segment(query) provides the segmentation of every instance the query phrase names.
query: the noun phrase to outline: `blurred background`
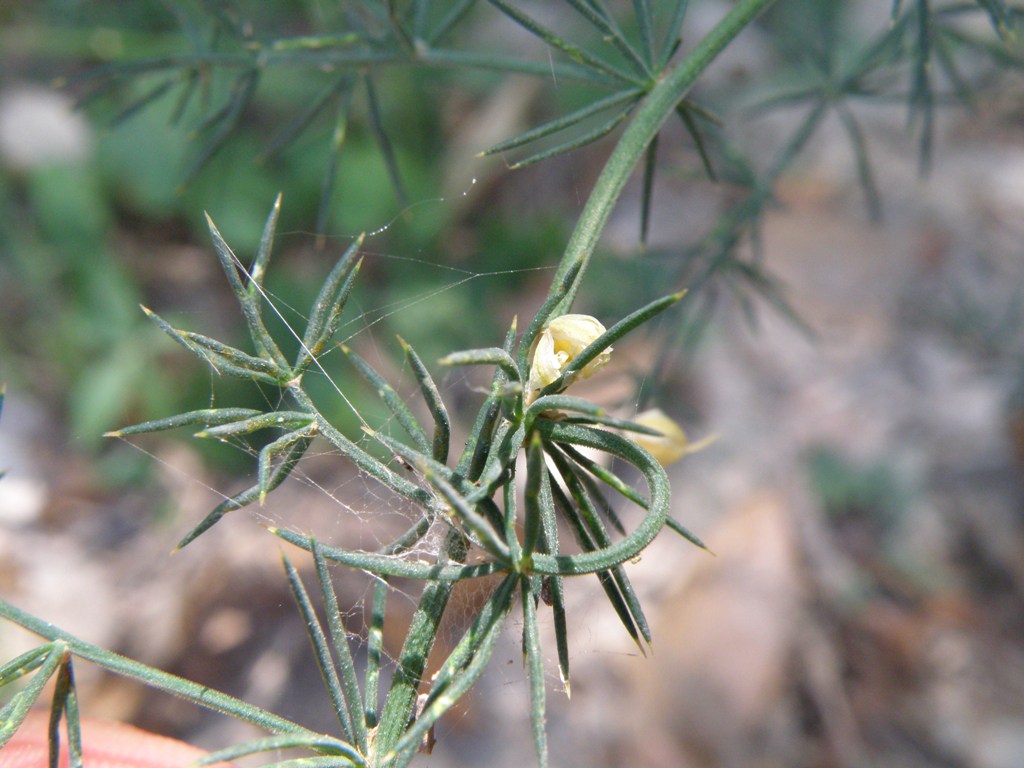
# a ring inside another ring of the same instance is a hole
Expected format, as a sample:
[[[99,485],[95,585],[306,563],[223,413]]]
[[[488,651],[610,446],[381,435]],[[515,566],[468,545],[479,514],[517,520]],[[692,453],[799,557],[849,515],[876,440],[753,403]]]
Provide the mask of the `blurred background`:
[[[683,120],[661,132],[651,203],[638,176],[617,208],[575,308],[610,323],[656,295],[690,287],[680,309],[617,348],[613,366],[581,392],[627,415],[656,404],[682,423],[694,440],[715,433],[716,443],[671,468],[674,514],[709,544],[713,557],[666,533],[629,569],[655,630],[653,657],[642,658],[590,579],[571,583],[573,700],[561,696],[552,652],[549,721],[553,764],[607,766],[957,766],[1013,768],[1024,764],[1024,87],[1019,37],[1002,43],[983,12],[935,20],[933,62],[922,71],[913,38],[861,78],[857,64],[891,28],[892,3],[783,1],[711,66],[692,96],[724,124],[701,121],[701,144]],[[348,99],[330,67],[271,67],[252,91],[232,67],[126,68],[125,63],[217,49],[210,30],[235,25],[241,41],[320,33],[361,7],[318,3],[50,2],[0,7],[0,380],[8,384],[0,441],[0,595],[87,640],[240,696],[318,729],[330,729],[330,710],[281,569],[279,544],[259,523],[287,525],[335,542],[372,548],[402,510],[378,488],[324,449],[259,509],[238,511],[174,557],[173,545],[224,496],[252,484],[253,451],[166,434],[130,441],[103,439],[106,430],[212,404],[262,407],[268,393],[207,370],[145,319],[140,302],[178,326],[243,346],[244,326],[210,245],[204,210],[243,260],[252,256],[277,192],[284,200],[267,286],[285,321],[301,318],[331,265],[357,234],[367,230],[366,260],[339,336],[409,393],[415,386],[393,336],[407,338],[429,363],[450,350],[496,344],[513,318],[533,316],[612,140],[512,171],[509,157],[476,158],[480,150],[594,99],[593,88],[570,80],[467,69],[385,67]],[[527,686],[516,633],[510,630],[489,674],[439,729],[431,766],[517,765],[529,760]],[[214,748],[245,736],[235,725],[78,665],[84,714],[126,721]],[[464,18],[451,45],[547,63],[549,50],[486,6]],[[357,425],[344,402],[331,403],[331,381],[371,417],[385,412],[341,355],[327,353],[319,398],[344,429]],[[437,372],[450,407],[465,420],[483,397],[475,375]],[[368,586],[359,575],[336,574],[351,632],[360,631]],[[683,32],[684,50],[712,26],[729,4],[693,1]],[[534,2],[528,8],[569,36],[597,45],[569,10]],[[17,628],[0,626],[0,659],[32,645]],[[399,585],[391,601],[395,622],[416,603],[414,585]],[[457,640],[460,610],[443,639]]]

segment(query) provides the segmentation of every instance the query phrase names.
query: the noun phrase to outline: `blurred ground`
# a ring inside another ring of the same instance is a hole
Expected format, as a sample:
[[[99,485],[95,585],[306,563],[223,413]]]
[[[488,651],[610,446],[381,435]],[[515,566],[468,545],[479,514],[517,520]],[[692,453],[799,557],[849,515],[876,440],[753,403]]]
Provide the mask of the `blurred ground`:
[[[766,307],[752,329],[735,306],[722,305],[677,389],[693,437],[717,432],[718,442],[673,468],[675,514],[709,543],[711,557],[666,534],[629,571],[647,605],[655,634],[653,657],[641,658],[590,580],[571,584],[570,617],[574,619],[572,701],[560,695],[552,662],[549,715],[553,764],[568,766],[868,766],[1015,768],[1024,764],[1024,125],[1024,89],[1010,80],[984,100],[976,114],[944,117],[933,172],[920,180],[900,109],[874,113],[867,128],[887,217],[879,227],[868,224],[845,141],[826,127],[778,191],[783,206],[765,220],[766,260],[813,336]],[[166,555],[183,531],[214,504],[224,484],[184,442],[150,441],[170,503],[165,517],[153,519],[151,491],[109,493],[33,392],[12,390],[0,426],[0,465],[11,470],[0,486],[0,588],[5,598],[89,640],[227,690],[324,729],[331,728],[305,636],[286,589],[276,544],[258,525],[261,514],[239,513],[174,557]],[[513,631],[467,705],[444,721],[430,766],[522,766],[528,737],[526,685]],[[222,722],[80,667],[79,681],[86,714],[135,722],[209,747],[239,737]],[[376,520],[350,517],[322,488],[352,488],[370,518],[375,498],[326,455],[312,460],[306,473],[321,486],[287,485],[269,503],[266,516],[335,540],[358,541]],[[658,193],[651,242],[665,244],[687,237],[700,190],[670,179]],[[338,573],[339,592],[357,632],[367,587],[359,577]],[[765,151],[793,125],[784,115],[748,128]],[[627,241],[636,229],[635,193],[619,210],[608,239]],[[623,352],[609,389],[658,351],[641,346]],[[0,631],[0,659],[24,649],[26,638]],[[391,603],[398,614],[413,603],[400,593]]]

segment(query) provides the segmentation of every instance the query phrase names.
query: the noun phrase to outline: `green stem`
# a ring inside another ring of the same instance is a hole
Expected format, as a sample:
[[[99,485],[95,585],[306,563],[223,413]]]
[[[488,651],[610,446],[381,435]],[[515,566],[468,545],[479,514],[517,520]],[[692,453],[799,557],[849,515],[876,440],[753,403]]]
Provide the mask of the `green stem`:
[[[640,161],[649,144],[699,76],[719,53],[758,15],[776,0],[740,0],[683,61],[664,75],[639,105],[608,160],[585,206],[552,282],[552,294],[570,269],[579,268],[575,280],[553,314],[565,314],[571,306],[589,261],[611,213],[633,171]]]
[[[108,670],[187,700],[210,710],[226,714],[255,725],[269,732],[279,734],[292,733],[312,736],[317,734],[297,724],[223,693],[132,660],[88,643],[29,614],[0,599],[0,617],[18,625],[46,639],[63,641],[73,655],[94,663]]]

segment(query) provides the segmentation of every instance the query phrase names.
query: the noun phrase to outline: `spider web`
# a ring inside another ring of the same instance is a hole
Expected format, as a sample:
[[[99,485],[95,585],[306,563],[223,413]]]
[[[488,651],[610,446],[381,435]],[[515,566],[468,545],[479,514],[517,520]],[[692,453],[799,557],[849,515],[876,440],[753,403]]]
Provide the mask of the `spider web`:
[[[388,326],[391,319],[415,307],[436,305],[478,287],[480,281],[502,281],[514,274],[555,271],[553,266],[482,271],[440,263],[375,247],[383,233],[407,220],[408,208],[386,224],[369,233],[360,251],[365,270],[383,262],[409,264],[436,275],[436,282],[420,280],[424,291],[383,305],[367,306],[362,302],[358,278],[333,342],[314,361],[304,377],[326,387],[346,414],[362,425],[406,441],[408,437],[387,408],[365,396],[351,394],[335,373],[336,366],[352,367],[342,359],[339,345],[349,345],[383,375],[430,434],[433,425],[414,376]],[[260,504],[254,503],[228,514],[215,528],[244,525],[246,521],[315,535],[323,544],[371,552],[391,542],[423,515],[421,509],[403,499],[362,470],[323,439],[316,438],[287,480]],[[485,398],[492,370],[483,368],[442,368],[424,356],[452,416],[451,460],[457,458],[476,407]],[[399,579],[389,579],[379,699],[383,701],[408,622],[417,604],[422,583]],[[332,568],[343,616],[359,670],[365,663],[370,612],[377,577],[364,573],[354,595],[347,568]],[[427,678],[456,644],[494,585],[473,580],[459,585],[450,602],[426,674]],[[224,440],[251,457],[251,469],[229,488],[172,464],[135,440],[125,441],[164,465],[185,484],[198,486],[223,501],[254,482],[259,445],[242,438]],[[268,287],[263,292],[265,318],[274,317],[299,344],[307,319],[304,309],[292,305]],[[360,430],[344,429],[347,438],[382,460],[393,471],[425,488],[426,484],[396,458],[383,456],[376,440]],[[435,561],[445,537],[447,524],[441,520],[402,558]],[[525,691],[526,681],[519,666],[503,664],[509,648],[500,648],[496,656],[503,686],[514,688],[517,696]],[[305,232],[279,232],[275,239],[276,258],[270,262],[271,277],[287,263],[289,243],[316,236]],[[284,394],[260,388],[268,410],[291,408]],[[217,393],[217,374],[211,369],[207,408],[232,406]],[[347,246],[350,238],[340,238],[321,268],[324,276],[334,258]],[[315,583],[306,570],[307,588],[318,605]],[[494,346],[501,339],[479,338],[474,346]],[[288,552],[297,565],[308,557]],[[507,326],[512,317],[501,317],[495,325]],[[467,716],[465,709],[452,714],[456,721]],[[238,260],[237,267],[245,273],[247,265]],[[193,525],[199,520],[184,520],[185,525]],[[358,381],[355,373],[346,380]],[[416,338],[407,339],[416,348]]]

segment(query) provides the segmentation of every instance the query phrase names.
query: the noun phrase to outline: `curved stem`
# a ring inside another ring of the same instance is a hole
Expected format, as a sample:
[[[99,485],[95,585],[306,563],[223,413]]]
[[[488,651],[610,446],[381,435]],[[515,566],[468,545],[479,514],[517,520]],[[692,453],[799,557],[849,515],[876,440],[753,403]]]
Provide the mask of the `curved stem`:
[[[572,576],[598,572],[617,566],[638,556],[655,537],[666,523],[670,502],[669,482],[663,467],[648,453],[630,440],[614,433],[556,421],[540,420],[536,428],[543,436],[557,441],[598,449],[619,457],[635,466],[645,477],[651,496],[644,519],[626,538],[608,546],[574,555],[534,553],[529,569],[536,574],[559,576]]]
[[[589,261],[613,208],[633,171],[640,161],[648,145],[698,77],[727,44],[776,0],[739,0],[727,14],[682,62],[667,73],[642,101],[608,160],[585,206],[552,282],[552,294],[570,269],[578,269],[573,285],[559,303],[553,315],[566,313],[571,306]]]

